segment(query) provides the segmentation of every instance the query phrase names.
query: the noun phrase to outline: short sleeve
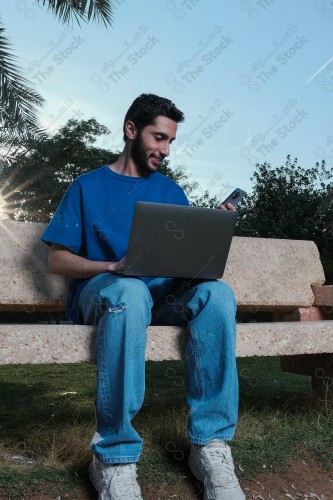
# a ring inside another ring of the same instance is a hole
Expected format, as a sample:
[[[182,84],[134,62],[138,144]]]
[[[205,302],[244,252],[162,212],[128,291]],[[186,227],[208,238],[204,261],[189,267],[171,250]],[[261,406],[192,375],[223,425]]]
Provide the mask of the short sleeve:
[[[188,198],[182,188],[180,191],[179,199],[180,198],[179,202],[177,202],[181,205],[184,205],[189,206],[190,204]]]
[[[81,187],[79,183],[75,181],[68,188],[53,217],[42,236],[41,240],[47,244],[56,243],[64,246],[70,249],[76,254],[78,254],[82,245],[82,206]]]

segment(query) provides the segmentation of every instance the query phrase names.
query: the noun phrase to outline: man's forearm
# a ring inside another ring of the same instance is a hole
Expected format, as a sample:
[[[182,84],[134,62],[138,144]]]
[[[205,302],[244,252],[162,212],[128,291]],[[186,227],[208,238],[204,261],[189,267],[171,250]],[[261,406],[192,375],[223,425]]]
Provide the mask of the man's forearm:
[[[74,254],[65,249],[56,248],[52,246],[49,251],[48,264],[49,271],[54,274],[58,274],[78,279],[86,279],[102,273],[108,270],[116,270],[120,267],[118,262],[96,261],[90,260]]]

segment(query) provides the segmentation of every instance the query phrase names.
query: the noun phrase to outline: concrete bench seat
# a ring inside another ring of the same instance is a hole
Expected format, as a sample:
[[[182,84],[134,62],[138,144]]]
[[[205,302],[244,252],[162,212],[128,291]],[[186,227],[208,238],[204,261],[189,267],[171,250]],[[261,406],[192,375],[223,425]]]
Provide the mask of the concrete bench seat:
[[[284,369],[311,375],[315,392],[321,396],[333,390],[333,354],[333,286],[323,286],[325,279],[317,248],[313,242],[307,241],[234,237],[223,279],[233,288],[240,311],[271,311],[274,315],[274,323],[237,323],[237,356],[283,356],[282,365]],[[6,220],[0,222],[0,262],[1,268],[0,311],[34,311],[63,312],[67,290],[67,279],[49,274],[47,270],[47,247],[39,239],[46,225],[37,223],[26,223]],[[73,363],[93,360],[94,327],[65,324],[0,324],[0,364],[25,363]],[[181,359],[186,339],[186,329],[177,327],[151,326],[148,330],[147,360]]]
[[[10,364],[74,363],[94,361],[94,348],[95,330],[93,326],[28,324],[22,325],[13,324],[7,325],[0,325],[0,362]],[[261,323],[239,323],[237,329],[237,357],[256,356],[273,356],[329,352],[332,348],[333,321],[313,321],[315,322]],[[182,359],[187,333],[184,327],[154,326],[148,328],[148,337],[146,359],[156,361]]]

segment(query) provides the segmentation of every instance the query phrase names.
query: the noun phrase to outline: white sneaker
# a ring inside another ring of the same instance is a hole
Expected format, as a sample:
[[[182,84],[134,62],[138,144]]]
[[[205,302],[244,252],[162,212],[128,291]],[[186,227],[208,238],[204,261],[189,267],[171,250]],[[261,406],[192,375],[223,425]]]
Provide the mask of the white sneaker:
[[[142,500],[141,491],[137,482],[136,463],[116,464],[105,464],[94,457],[93,460],[89,467],[89,473],[90,479],[96,489],[99,493],[99,500]]]
[[[192,445],[188,463],[192,473],[205,485],[204,500],[245,500],[245,495],[240,486],[234,471],[234,466],[230,448],[224,441],[214,440],[204,446]]]

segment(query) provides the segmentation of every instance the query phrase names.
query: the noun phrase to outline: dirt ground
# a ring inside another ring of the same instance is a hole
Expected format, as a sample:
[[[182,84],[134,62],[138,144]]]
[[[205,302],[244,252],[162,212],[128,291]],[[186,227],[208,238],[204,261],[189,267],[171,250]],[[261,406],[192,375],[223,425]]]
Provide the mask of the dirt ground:
[[[325,472],[318,465],[314,465],[301,460],[292,460],[288,467],[278,468],[271,472],[265,472],[251,480],[240,480],[247,499],[270,500],[288,499],[295,500],[311,499],[324,500],[333,500],[333,470]],[[142,488],[142,493],[144,500],[203,500],[203,494],[202,485],[190,477],[184,477],[183,482],[172,485],[162,485],[158,487],[150,487]],[[56,496],[50,496],[47,492],[47,486],[44,491],[32,496],[23,496],[24,500],[97,500],[97,494],[90,484],[86,484],[75,495],[71,494]],[[0,497],[3,500],[9,500],[5,497]]]
[[[288,498],[292,500],[314,499],[323,500],[333,500],[333,471],[327,473],[318,468],[306,464],[305,462],[293,460],[288,468],[281,469],[271,473],[264,473],[249,482],[245,480],[241,482],[247,500],[253,499],[264,500],[276,500]],[[142,493],[145,500],[164,500],[168,499],[191,500],[203,500],[202,485],[193,483],[194,487],[189,484],[185,490],[184,485],[179,485],[157,489],[154,491],[149,490]]]
[[[294,460],[290,462],[288,468],[279,469],[273,473],[267,473],[257,476],[253,481],[245,481],[242,483],[247,499],[276,499],[308,499],[333,500],[333,469],[329,472],[325,472],[318,466],[309,465],[306,461]]]

